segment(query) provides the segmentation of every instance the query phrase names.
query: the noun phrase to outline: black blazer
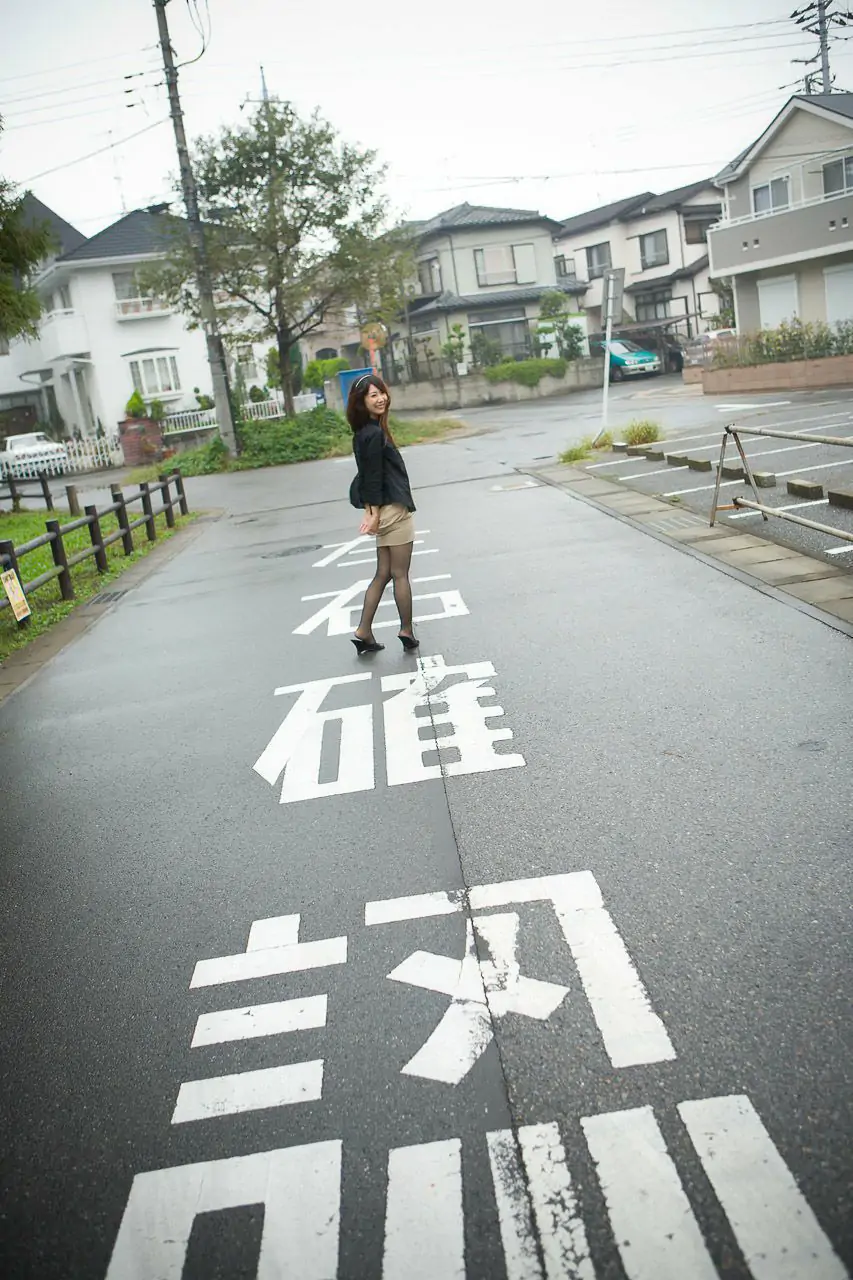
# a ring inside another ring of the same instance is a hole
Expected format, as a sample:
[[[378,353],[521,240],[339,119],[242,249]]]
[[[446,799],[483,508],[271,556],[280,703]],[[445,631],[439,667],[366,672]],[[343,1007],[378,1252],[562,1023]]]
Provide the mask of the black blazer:
[[[398,503],[413,513],[416,509],[405,464],[399,450],[387,437],[377,421],[372,420],[355,432],[353,438],[353,449],[358,470],[357,485],[353,486],[352,498],[358,497],[357,506],[381,506]]]

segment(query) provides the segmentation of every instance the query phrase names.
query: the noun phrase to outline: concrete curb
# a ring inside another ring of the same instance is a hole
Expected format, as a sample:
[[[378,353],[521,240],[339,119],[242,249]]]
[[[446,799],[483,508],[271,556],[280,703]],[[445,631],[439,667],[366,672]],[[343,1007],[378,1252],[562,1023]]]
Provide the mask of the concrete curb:
[[[64,649],[81,637],[118,603],[109,596],[118,591],[124,593],[137,586],[160,569],[205,531],[207,525],[221,517],[225,512],[216,510],[198,514],[192,524],[174,534],[169,540],[154,547],[145,558],[131,566],[105,588],[103,601],[96,596],[89,601],[80,603],[70,614],[34,640],[12,654],[0,667],[0,707],[20,689],[24,687]]]
[[[569,466],[556,466],[538,470],[526,468],[520,470],[657,540],[663,542],[846,635],[853,639],[853,574],[789,548],[751,534],[738,534],[729,526],[711,528],[704,518],[662,501]]]

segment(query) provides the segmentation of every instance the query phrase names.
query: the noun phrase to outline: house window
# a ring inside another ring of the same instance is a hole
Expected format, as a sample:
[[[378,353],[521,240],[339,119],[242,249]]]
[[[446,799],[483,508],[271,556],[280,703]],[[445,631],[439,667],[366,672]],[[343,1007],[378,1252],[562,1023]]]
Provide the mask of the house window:
[[[117,301],[122,301],[139,298],[141,294],[134,271],[121,271],[112,273],[112,277]]]
[[[242,345],[237,347],[237,358],[240,369],[245,379],[249,380],[253,380],[257,378],[257,367],[255,359],[253,347],[250,345]]]
[[[694,219],[688,220],[686,219],[684,225],[685,243],[690,244],[706,244],[708,239],[708,231],[714,224],[718,220],[714,219],[698,220]]]
[[[828,196],[853,191],[853,156],[849,156],[823,165],[823,182],[824,194]]]
[[[603,277],[604,273],[611,268],[610,242],[604,242],[586,248],[588,275],[590,280]]]
[[[497,245],[474,250],[474,255],[478,284],[482,287],[489,287],[497,285],[535,283],[536,277],[535,250],[533,244]]]
[[[752,191],[753,207],[753,213],[758,214],[769,213],[789,207],[790,201],[790,179],[786,176],[774,179],[768,183],[754,187]]]
[[[665,265],[669,262],[667,231],[663,229],[639,237],[641,261],[642,270]]]
[[[413,335],[437,332],[437,328],[435,319],[431,317],[420,319],[413,319],[410,324],[410,328]]]
[[[669,287],[637,294],[635,302],[635,314],[636,320],[645,322],[666,319],[671,316],[670,305],[672,298],[672,291]]]
[[[135,390],[145,397],[150,397],[179,392],[181,387],[176,358],[172,355],[150,355],[129,361],[132,381]]]
[[[568,258],[563,255],[558,255],[555,259],[555,267],[558,278],[568,278],[575,279],[576,275],[575,262],[574,258]]]
[[[469,337],[473,354],[478,362],[484,362],[481,358],[486,348],[508,357],[524,357],[530,354],[530,339],[528,323],[523,308],[493,309],[468,316]]]
[[[442,281],[439,257],[433,257],[422,261],[418,265],[418,277],[422,294],[439,294],[442,290]]]

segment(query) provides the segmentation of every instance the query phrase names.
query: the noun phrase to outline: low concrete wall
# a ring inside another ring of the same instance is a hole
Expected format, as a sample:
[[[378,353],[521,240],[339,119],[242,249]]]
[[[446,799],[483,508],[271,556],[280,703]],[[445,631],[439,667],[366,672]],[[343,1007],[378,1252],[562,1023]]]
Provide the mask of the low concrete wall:
[[[703,392],[707,395],[768,391],[824,388],[853,385],[853,356],[848,355],[726,369],[706,369],[702,371]]]
[[[684,365],[682,372],[683,383],[695,385],[703,383],[703,368],[701,365],[689,366]]]
[[[569,363],[564,378],[557,378],[545,375],[536,387],[526,387],[511,381],[496,383],[488,381],[481,373],[470,373],[457,379],[450,378],[400,384],[391,387],[392,412],[462,409],[482,405],[536,400],[570,393],[579,390],[603,385],[604,359],[583,358]],[[331,408],[341,408],[339,384],[336,380],[326,384],[326,399]]]

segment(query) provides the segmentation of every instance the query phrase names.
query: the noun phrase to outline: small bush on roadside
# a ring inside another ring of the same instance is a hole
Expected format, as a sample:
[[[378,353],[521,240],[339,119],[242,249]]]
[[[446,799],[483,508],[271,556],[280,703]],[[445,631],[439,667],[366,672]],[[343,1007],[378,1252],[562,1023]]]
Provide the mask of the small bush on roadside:
[[[559,462],[567,465],[585,460],[589,455],[591,451],[591,442],[587,439],[574,446],[571,446],[559,455]]]
[[[613,437],[611,432],[605,431],[598,439],[590,441],[590,447],[595,450],[608,451],[612,449],[613,443]]]
[[[519,361],[506,361],[493,366],[484,368],[482,372],[488,381],[493,383],[511,381],[529,387],[536,387],[545,375],[561,379],[565,375],[567,363],[564,359],[539,358]]]
[[[326,458],[345,451],[350,447],[351,435],[348,425],[342,415],[323,406],[318,406],[291,419],[279,419],[261,422],[247,421],[239,429],[241,453],[234,465],[239,469],[246,469]]]
[[[653,443],[660,439],[660,429],[658,424],[650,420],[633,420],[623,432],[623,438],[629,446],[636,446]]]
[[[220,436],[217,434],[204,444],[193,449],[178,453],[168,461],[165,469],[171,472],[177,470],[185,477],[215,474],[226,469],[228,458],[227,450]]]

